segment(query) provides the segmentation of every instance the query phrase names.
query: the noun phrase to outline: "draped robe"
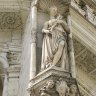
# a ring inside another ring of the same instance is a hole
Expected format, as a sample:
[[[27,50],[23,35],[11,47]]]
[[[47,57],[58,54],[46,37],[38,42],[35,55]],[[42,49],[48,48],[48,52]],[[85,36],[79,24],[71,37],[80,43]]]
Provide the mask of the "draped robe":
[[[67,35],[65,30],[62,25],[63,24],[58,23],[58,20],[56,24],[55,22],[52,23],[50,19],[48,22],[47,20],[47,25],[43,27],[45,28],[43,29],[50,30],[52,31],[49,33],[44,33],[43,43],[42,48],[42,56],[41,69],[43,70],[50,66],[52,66],[52,62],[57,51],[58,51],[58,47],[61,41],[65,42],[64,43],[62,54],[62,56],[61,56],[59,61],[58,62],[57,66],[59,66],[65,69],[66,69],[66,64],[68,64],[68,60],[67,45],[67,41],[66,43],[67,39]],[[54,21],[56,21],[55,19]]]

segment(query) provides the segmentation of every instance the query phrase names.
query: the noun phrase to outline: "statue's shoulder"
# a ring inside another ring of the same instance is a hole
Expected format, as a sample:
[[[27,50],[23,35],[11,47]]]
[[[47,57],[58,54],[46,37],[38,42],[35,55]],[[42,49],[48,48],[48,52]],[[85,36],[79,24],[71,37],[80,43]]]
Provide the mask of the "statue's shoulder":
[[[50,24],[49,23],[49,21],[47,21],[43,24],[46,25]]]

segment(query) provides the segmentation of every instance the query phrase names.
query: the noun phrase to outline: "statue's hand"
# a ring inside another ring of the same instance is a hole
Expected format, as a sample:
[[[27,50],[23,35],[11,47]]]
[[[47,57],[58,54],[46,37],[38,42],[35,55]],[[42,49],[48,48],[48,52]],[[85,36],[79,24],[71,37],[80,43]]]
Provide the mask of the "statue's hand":
[[[50,31],[49,30],[43,29],[42,32],[45,33],[50,33]]]

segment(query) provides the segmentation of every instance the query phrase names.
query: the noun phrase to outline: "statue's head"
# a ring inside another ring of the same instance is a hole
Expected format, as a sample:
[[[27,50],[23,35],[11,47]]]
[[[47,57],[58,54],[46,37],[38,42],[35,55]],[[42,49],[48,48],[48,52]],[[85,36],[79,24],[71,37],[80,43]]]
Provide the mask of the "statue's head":
[[[70,92],[72,93],[76,93],[77,92],[77,88],[76,85],[72,84],[70,87]]]
[[[55,81],[51,80],[50,79],[47,83],[48,88],[50,88],[50,89],[55,87]]]
[[[56,6],[52,6],[52,8],[51,6],[49,12],[50,10],[50,16],[56,17],[55,16],[58,14],[58,10]]]

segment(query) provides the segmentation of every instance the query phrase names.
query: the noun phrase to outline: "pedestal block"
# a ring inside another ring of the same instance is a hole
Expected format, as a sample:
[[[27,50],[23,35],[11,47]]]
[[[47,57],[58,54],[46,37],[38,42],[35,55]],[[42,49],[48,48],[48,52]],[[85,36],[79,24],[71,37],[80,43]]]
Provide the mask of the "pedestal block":
[[[72,79],[70,72],[67,72],[65,71],[61,68],[56,67],[53,67],[49,68],[41,72],[30,81],[30,85],[31,85],[29,89],[28,87],[29,93],[30,91],[31,96],[80,96],[77,84],[76,85],[76,81],[73,77]]]

